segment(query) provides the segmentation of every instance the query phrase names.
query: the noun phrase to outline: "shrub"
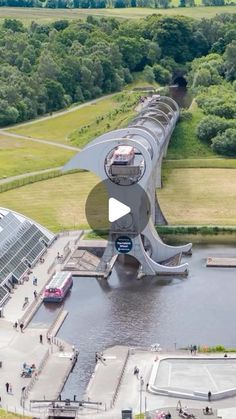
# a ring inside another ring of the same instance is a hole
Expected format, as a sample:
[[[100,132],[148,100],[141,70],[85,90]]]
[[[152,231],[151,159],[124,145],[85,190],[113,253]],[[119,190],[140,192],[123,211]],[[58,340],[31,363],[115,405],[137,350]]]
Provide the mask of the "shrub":
[[[218,134],[214,139],[213,137],[212,144],[213,150],[220,154],[229,156],[234,157],[236,157],[236,128],[229,128],[224,132],[220,134]]]
[[[216,116],[211,115],[203,118],[198,125],[196,133],[199,139],[209,142],[210,140],[218,134],[224,132],[226,129],[231,127],[234,123],[233,121],[228,121],[225,119],[218,116]]]
[[[153,71],[155,78],[156,82],[160,83],[162,85],[168,84],[171,80],[171,73],[160,65],[158,64],[157,64],[153,66]]]
[[[236,114],[236,104],[234,103],[225,103],[217,105],[211,107],[208,111],[209,111],[209,113],[222,117],[226,118],[227,119],[231,119],[235,118]]]
[[[190,121],[192,119],[193,115],[190,111],[185,110],[181,110],[180,115],[180,120],[183,121]]]

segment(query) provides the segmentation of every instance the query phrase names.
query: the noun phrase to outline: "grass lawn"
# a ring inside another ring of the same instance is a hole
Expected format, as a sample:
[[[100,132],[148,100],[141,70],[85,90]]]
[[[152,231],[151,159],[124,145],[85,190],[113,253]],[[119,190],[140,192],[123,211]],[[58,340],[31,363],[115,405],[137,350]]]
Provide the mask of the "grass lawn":
[[[32,419],[32,417],[26,416],[24,414],[24,416],[17,414],[8,412],[4,410],[0,409],[0,418],[7,419]]]
[[[203,159],[194,158],[190,159],[190,158],[185,159],[171,160],[165,160],[163,166],[165,169],[184,168],[227,168],[236,169],[236,159],[230,158],[225,158],[217,157],[215,158],[201,158]]]
[[[220,7],[208,7],[178,8],[178,7],[167,9],[138,8],[110,9],[53,9],[31,8],[0,7],[0,18],[12,18],[21,19],[27,26],[32,20],[42,23],[47,23],[61,19],[70,19],[68,20],[85,18],[90,15],[105,16],[111,16],[119,18],[141,18],[152,14],[175,15],[183,15],[199,19],[202,18],[211,18],[217,14],[226,13],[236,13],[236,6],[224,6]],[[177,0],[173,0],[173,4],[176,5],[180,2]]]
[[[219,156],[213,152],[211,148],[208,144],[201,141],[197,138],[196,132],[196,128],[203,116],[202,111],[197,105],[194,101],[190,108],[193,116],[191,120],[181,121],[178,123],[174,131],[168,148],[167,159],[180,159],[195,158],[214,157]]]
[[[189,224],[202,225],[206,224],[213,225],[236,225],[236,208],[235,204],[236,188],[236,182],[235,169],[193,169],[175,169],[171,170],[164,182],[164,188],[157,191],[159,201],[162,209],[166,217],[170,224]]]
[[[72,112],[63,115],[59,115],[52,119],[43,120],[35,123],[30,123],[22,126],[9,129],[9,131],[16,133],[41,139],[47,139],[51,141],[55,141],[68,144],[72,143],[81,147],[100,134],[109,130],[115,129],[122,124],[126,126],[128,118],[133,115],[133,109],[129,112],[117,113],[117,115],[112,115],[113,120],[107,115],[126,104],[128,100],[132,100],[139,95],[135,94],[129,93],[127,98],[127,93],[119,93],[90,105],[85,106]],[[78,133],[82,128],[83,132]]]
[[[0,198],[1,206],[16,210],[32,218],[50,229],[54,231],[59,231],[65,229],[74,229],[85,225],[88,227],[85,215],[85,204],[87,195],[98,182],[99,180],[95,175],[85,172],[42,181],[0,194]]]
[[[10,138],[0,134],[0,178],[12,176],[60,166],[62,165],[73,156],[75,152],[57,147],[25,140],[14,138]]]
[[[202,225],[206,224],[217,225],[236,225],[236,208],[235,204],[236,188],[235,169],[173,169],[164,183],[164,188],[157,192],[161,207],[169,222],[173,224]],[[84,227],[88,228],[84,209],[87,195],[99,180],[91,173],[85,172],[65,176],[35,183],[13,190],[1,194],[1,206],[18,211],[34,219],[54,231]]]

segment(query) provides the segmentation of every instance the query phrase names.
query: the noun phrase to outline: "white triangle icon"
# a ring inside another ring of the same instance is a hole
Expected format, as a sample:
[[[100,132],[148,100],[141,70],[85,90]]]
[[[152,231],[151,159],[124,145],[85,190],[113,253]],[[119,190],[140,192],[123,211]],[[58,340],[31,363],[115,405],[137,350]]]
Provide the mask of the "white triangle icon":
[[[131,211],[130,207],[126,205],[114,198],[109,198],[109,202],[108,213],[109,222],[113,222],[117,220],[130,213]]]

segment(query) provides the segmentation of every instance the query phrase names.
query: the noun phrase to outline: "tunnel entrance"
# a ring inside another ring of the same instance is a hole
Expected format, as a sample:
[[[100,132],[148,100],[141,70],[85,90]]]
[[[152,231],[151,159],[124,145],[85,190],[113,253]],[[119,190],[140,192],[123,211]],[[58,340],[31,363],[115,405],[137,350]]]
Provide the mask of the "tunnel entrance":
[[[175,77],[174,76],[173,82],[174,84],[179,86],[180,87],[186,87],[187,85],[187,81],[183,75],[179,75]]]

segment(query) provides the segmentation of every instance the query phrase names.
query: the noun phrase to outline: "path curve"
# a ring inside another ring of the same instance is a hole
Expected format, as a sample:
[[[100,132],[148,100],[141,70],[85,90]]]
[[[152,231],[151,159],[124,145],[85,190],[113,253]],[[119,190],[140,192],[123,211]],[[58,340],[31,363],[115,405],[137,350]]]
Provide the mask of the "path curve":
[[[5,130],[4,129],[0,129],[0,135],[8,136],[14,138],[27,140],[35,142],[37,142],[49,145],[66,149],[75,151],[79,152],[77,151],[81,150],[77,147],[71,146],[64,144],[47,140],[39,139],[18,134],[13,133]]]
[[[56,118],[75,111],[89,105],[94,104],[112,96],[120,92],[114,92],[111,94],[109,94],[90,101],[85,102],[81,104],[65,110],[61,110],[56,112],[51,115],[46,116],[22,123],[13,125],[9,127],[3,128],[5,132],[12,129],[19,128],[23,126],[34,124],[39,122],[43,122],[47,120]]]

